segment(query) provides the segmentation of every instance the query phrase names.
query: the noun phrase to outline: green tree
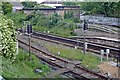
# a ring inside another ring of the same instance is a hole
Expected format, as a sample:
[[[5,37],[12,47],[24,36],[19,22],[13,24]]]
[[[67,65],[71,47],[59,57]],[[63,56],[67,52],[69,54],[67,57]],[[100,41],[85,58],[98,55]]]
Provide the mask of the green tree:
[[[120,9],[119,11],[120,7],[120,4],[119,6],[120,2],[82,2],[81,4],[80,2],[81,8],[81,9],[85,11],[87,15],[88,14],[104,14],[105,16],[114,17],[119,17],[119,15]],[[93,7],[93,5],[94,5],[94,6]]]
[[[3,2],[2,5],[3,3],[2,8],[4,14],[11,13],[12,11],[12,4],[11,4],[8,2]]]
[[[50,18],[50,22],[51,24],[49,25],[53,26],[56,26],[58,22],[61,18],[59,17],[61,16],[56,13],[55,13],[53,14],[52,14]]]
[[[23,8],[33,8],[37,6],[37,2],[24,2],[20,3],[25,7]]]
[[[0,40],[2,47],[0,51],[0,55],[2,55],[7,58],[11,60],[13,62],[15,60],[16,54],[16,37],[15,39],[16,35],[15,37],[16,34],[14,25],[12,20],[8,19],[4,16],[1,14],[0,15],[0,30],[1,42]]]
[[[0,2],[0,11],[2,11],[2,2]]]
[[[68,11],[64,13],[64,17],[65,19],[69,19],[75,17],[73,15],[73,11]]]
[[[79,4],[76,2],[63,2],[63,5],[70,6],[75,6]]]
[[[15,27],[19,27],[19,29],[22,25],[24,20],[25,21],[26,14],[21,11],[22,12],[10,13],[5,15],[8,17],[8,18],[13,20],[15,24]]]

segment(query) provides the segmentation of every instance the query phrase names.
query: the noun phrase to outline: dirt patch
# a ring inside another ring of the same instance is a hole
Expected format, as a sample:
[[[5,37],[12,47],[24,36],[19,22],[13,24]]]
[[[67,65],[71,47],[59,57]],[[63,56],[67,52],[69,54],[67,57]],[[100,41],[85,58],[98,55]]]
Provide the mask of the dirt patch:
[[[109,75],[109,77],[116,78],[120,78],[119,74],[118,76],[119,72],[119,68],[117,67],[116,66],[114,62],[104,62],[99,65],[98,66],[100,70],[103,74]]]

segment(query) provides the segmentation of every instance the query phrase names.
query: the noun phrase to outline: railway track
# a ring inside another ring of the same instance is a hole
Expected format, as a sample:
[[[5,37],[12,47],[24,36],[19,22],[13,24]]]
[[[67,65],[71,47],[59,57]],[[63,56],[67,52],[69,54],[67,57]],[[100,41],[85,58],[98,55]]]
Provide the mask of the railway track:
[[[85,44],[81,41],[74,40],[66,38],[60,37],[55,36],[43,33],[37,32],[33,32],[32,37],[39,39],[40,39],[52,42],[61,44],[71,47],[75,47],[76,46],[81,49],[83,49],[84,45]],[[104,49],[102,50],[110,49],[110,56],[113,57],[119,57],[120,51],[120,49],[119,48],[115,48],[107,46],[101,45],[103,44],[99,45],[101,44],[88,43],[87,47],[88,46],[87,52],[88,51],[93,52],[99,54],[100,54],[100,50]],[[19,31],[21,32],[20,29]]]
[[[109,39],[104,38],[106,39],[103,38],[105,37],[86,37],[86,42],[95,44],[102,45],[114,48],[118,49],[119,47],[120,41],[116,39],[111,40],[111,38]],[[83,42],[84,41],[84,37],[83,36],[81,37],[75,36],[77,37],[72,37],[68,39],[78,40]],[[105,41],[105,42],[104,43],[104,41]]]
[[[41,49],[37,46],[33,44],[31,44],[31,51],[39,58],[51,65],[55,66],[59,68],[65,68],[69,70],[70,72],[78,77],[83,77],[81,78],[88,79],[99,78],[104,80],[105,78],[105,80],[108,79],[107,77],[98,73],[96,73],[85,68],[86,67],[82,67],[82,66],[77,64],[77,65],[73,63],[70,62],[72,61],[66,60],[64,59],[51,54],[46,51]],[[18,39],[19,45],[19,47],[21,47],[27,50],[28,50],[29,44],[28,42],[24,40]],[[51,60],[52,57],[53,59],[54,57],[55,61]]]

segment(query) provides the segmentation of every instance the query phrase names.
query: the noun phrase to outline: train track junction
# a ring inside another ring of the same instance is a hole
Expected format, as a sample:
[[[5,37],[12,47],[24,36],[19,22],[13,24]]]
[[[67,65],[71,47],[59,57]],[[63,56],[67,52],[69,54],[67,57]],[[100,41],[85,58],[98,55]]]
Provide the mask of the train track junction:
[[[64,58],[62,58],[58,56],[51,54],[52,53],[42,47],[36,44],[35,45],[33,41],[31,41],[31,52],[39,58],[53,67],[57,69],[49,74],[47,74],[46,78],[52,78],[56,75],[66,73],[71,73],[73,77],[77,78],[88,79],[93,79],[95,78],[106,79],[104,80],[108,79],[108,76],[106,75],[101,74],[101,73],[90,70],[82,66],[81,67],[81,62],[79,61],[75,61]],[[33,32],[33,35],[32,33],[31,37],[39,40],[43,40],[48,41],[54,43],[65,45],[65,46],[75,48],[77,47],[77,49],[83,49],[83,42],[81,41],[65,38],[55,36],[39,32]],[[92,43],[88,43],[88,47],[87,51],[92,52],[98,55],[100,55],[100,51],[101,49],[105,49],[109,48],[111,50],[111,54],[108,56],[118,58],[119,56],[119,49],[116,47],[105,46],[103,45]],[[29,43],[27,38],[24,38],[27,37],[28,37],[28,35],[24,33],[20,33],[23,31],[19,30],[18,30],[20,34],[21,34],[23,35],[18,35],[17,39],[19,43],[19,47],[26,49],[24,50],[29,50]],[[24,37],[20,37],[23,36],[24,36]],[[104,56],[106,56],[105,54]]]

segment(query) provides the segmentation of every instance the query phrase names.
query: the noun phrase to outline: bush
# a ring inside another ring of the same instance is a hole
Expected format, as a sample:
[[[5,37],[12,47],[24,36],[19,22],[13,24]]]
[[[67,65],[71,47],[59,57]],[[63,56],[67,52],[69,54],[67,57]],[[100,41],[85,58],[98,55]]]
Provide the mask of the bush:
[[[0,31],[1,41],[0,41],[2,46],[2,50],[0,51],[0,55],[1,54],[5,57],[11,59],[13,62],[16,56],[16,40],[15,36],[16,38],[15,34],[16,36],[15,27],[12,20],[6,18],[4,15],[0,14]]]

